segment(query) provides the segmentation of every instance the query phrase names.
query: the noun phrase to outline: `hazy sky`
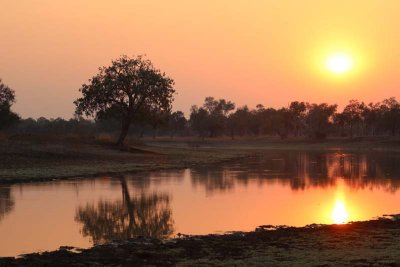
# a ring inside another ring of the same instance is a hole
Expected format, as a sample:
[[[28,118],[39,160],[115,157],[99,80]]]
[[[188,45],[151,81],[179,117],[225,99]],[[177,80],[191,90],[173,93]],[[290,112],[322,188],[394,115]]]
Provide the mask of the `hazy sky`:
[[[78,88],[97,72],[97,68],[109,64],[112,59],[124,54],[128,55],[147,54],[154,64],[175,79],[177,91],[174,107],[187,113],[192,104],[201,104],[207,95],[230,99],[239,105],[248,104],[252,107],[259,103],[275,107],[285,106],[292,100],[337,103],[342,106],[350,99],[355,98],[369,102],[393,96],[399,97],[398,88],[400,76],[400,1],[334,0],[301,0],[220,1],[216,0],[188,1],[140,1],[126,0],[100,1],[70,0],[66,1],[42,0],[0,0],[0,78],[17,92],[17,102],[13,109],[24,117],[71,117],[74,110],[73,100],[79,96]],[[345,52],[354,59],[354,70],[339,77],[328,73],[324,67],[325,58],[334,52]]]

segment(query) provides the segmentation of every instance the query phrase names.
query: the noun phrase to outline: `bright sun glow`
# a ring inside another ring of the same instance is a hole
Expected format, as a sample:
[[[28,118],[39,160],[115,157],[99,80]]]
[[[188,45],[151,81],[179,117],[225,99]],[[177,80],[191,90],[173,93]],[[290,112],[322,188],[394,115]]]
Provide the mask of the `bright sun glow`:
[[[334,208],[332,212],[332,218],[334,223],[337,224],[342,224],[347,223],[349,217],[344,203],[342,200],[337,200],[335,204]]]
[[[330,72],[337,74],[342,74],[350,71],[351,70],[353,66],[353,62],[351,57],[346,54],[342,53],[331,54],[328,58],[327,57],[326,66]]]

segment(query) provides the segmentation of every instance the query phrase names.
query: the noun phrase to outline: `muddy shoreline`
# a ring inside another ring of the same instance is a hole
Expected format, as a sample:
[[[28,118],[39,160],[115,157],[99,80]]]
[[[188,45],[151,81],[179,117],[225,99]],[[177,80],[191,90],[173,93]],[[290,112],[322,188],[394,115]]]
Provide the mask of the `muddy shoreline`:
[[[116,149],[108,144],[59,141],[40,142],[36,141],[6,141],[0,142],[0,184],[6,184],[39,182],[57,180],[77,179],[91,177],[119,175],[130,173],[189,168],[201,165],[216,164],[251,156],[267,151],[288,150],[296,151],[300,150],[337,151],[361,151],[365,152],[380,151],[400,153],[400,140],[328,140],[318,143],[305,140],[291,140],[281,141],[265,139],[243,140],[224,140],[211,140],[200,143],[192,141],[150,141],[140,144],[129,145],[126,151]]]
[[[58,251],[28,254],[18,258],[0,258],[0,266],[233,266],[249,265],[256,266],[354,266],[400,266],[400,215],[394,215],[368,221],[356,222],[340,225],[311,225],[304,227],[278,227],[271,230],[269,226],[258,227],[254,232],[238,232],[222,235],[186,236],[169,240],[138,238],[121,242],[117,241],[87,249],[79,249],[68,247],[61,247]]]

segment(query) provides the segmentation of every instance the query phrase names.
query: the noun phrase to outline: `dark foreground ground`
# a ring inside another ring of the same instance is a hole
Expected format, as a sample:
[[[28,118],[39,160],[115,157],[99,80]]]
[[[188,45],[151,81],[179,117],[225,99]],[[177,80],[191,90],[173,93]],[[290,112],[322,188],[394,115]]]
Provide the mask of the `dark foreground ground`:
[[[197,236],[168,240],[133,239],[122,243],[113,243],[83,250],[78,250],[71,248],[61,248],[57,251],[38,254],[29,254],[17,259],[13,258],[0,258],[0,266],[400,266],[400,224],[399,215],[382,219],[363,222],[356,222],[344,225],[309,226],[301,228],[278,228],[274,230],[267,230],[268,226],[262,227],[253,232],[218,235]]]

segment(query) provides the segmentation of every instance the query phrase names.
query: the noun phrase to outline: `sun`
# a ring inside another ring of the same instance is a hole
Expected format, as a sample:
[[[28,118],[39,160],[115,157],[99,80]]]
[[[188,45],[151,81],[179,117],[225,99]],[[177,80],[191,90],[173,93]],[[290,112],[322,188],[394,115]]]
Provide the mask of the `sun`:
[[[326,66],[329,71],[335,74],[343,74],[349,72],[353,67],[353,62],[352,58],[348,55],[344,53],[335,53],[328,56],[328,57],[326,61]]]

